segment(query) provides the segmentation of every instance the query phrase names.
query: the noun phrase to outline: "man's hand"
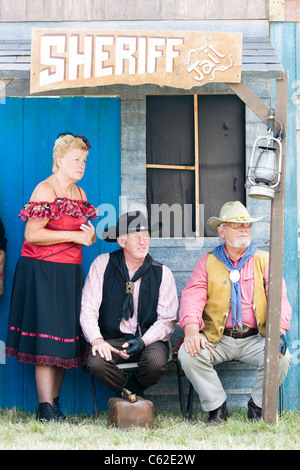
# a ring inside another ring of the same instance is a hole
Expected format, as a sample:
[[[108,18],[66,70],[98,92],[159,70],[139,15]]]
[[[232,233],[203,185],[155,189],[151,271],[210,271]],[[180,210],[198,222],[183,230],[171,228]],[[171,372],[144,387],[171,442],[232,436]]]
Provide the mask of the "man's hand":
[[[119,350],[118,350],[114,348],[107,342],[102,338],[98,338],[92,342],[92,356],[96,356],[97,352],[99,353],[100,357],[108,361],[112,360],[112,353],[114,353],[119,354]]]
[[[122,357],[126,359],[130,357],[140,353],[145,347],[145,344],[142,338],[137,338],[130,340],[122,345],[123,351],[119,353]]]
[[[184,345],[185,351],[191,355],[192,356],[197,356],[199,353],[201,348],[204,349],[205,347],[206,341],[203,335],[200,334],[199,329],[199,325],[197,324],[189,324],[184,327],[185,336],[184,339]]]
[[[280,344],[279,349],[280,349],[279,353],[279,357],[283,357],[285,355],[287,347],[284,333],[281,332],[280,335]]]

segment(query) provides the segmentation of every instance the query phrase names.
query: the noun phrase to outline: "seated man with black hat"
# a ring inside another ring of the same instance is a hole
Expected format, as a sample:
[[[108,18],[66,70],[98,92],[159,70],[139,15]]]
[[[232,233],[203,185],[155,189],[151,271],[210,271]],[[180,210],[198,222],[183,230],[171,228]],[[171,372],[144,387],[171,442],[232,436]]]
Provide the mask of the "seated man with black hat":
[[[185,330],[184,344],[180,347],[178,357],[185,373],[199,396],[203,410],[209,412],[208,424],[218,424],[227,418],[226,395],[218,375],[213,366],[220,363],[235,360],[257,367],[257,376],[248,405],[248,418],[255,420],[261,419],[262,410],[263,381],[264,373],[264,351],[266,323],[269,254],[265,251],[257,249],[251,242],[251,225],[263,217],[253,218],[243,204],[238,201],[225,203],[220,211],[219,217],[211,217],[208,221],[208,225],[217,232],[224,243],[216,247],[213,251],[202,256],[196,265],[189,281],[182,293],[179,316],[180,320],[179,325]],[[286,287],[283,280],[282,287],[281,326],[279,360],[279,373],[278,382],[282,383],[286,376],[290,365],[291,355],[286,347],[285,334],[289,329],[292,311],[286,295]]]
[[[168,353],[168,341],[174,332],[178,307],[177,291],[173,275],[167,267],[153,260],[149,254],[150,234],[148,223],[143,214],[137,211],[121,215],[115,227],[108,227],[102,234],[103,239],[109,242],[118,242],[121,249],[110,254],[106,253],[97,257],[91,266],[83,289],[80,321],[82,330],[86,339],[92,346],[87,359],[87,368],[105,385],[116,392],[121,392],[124,387],[143,397],[143,392],[152,385],[156,384],[167,367]],[[139,363],[135,373],[128,377],[118,369],[117,364],[134,361]]]

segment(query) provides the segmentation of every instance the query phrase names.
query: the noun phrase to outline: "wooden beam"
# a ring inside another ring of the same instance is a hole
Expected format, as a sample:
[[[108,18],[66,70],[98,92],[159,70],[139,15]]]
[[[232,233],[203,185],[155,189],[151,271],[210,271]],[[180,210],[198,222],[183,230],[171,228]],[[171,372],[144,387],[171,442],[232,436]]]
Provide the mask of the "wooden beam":
[[[0,93],[2,93],[5,88],[12,82],[12,79],[0,79]]]
[[[146,168],[159,169],[165,169],[182,170],[195,170],[195,166],[176,165],[160,164],[146,164]]]
[[[199,237],[200,235],[200,226],[199,197],[199,141],[199,137],[198,132],[199,126],[198,103],[198,96],[196,93],[194,96],[194,136],[195,158],[195,228],[196,236]]]
[[[264,375],[263,398],[263,403],[262,410],[263,418],[266,423],[275,423],[277,420],[279,349],[281,310],[282,286],[283,259],[284,243],[284,223],[285,201],[285,180],[286,146],[287,112],[288,100],[288,72],[285,79],[276,81],[275,114],[275,118],[279,120],[283,126],[282,147],[282,170],[280,192],[275,194],[271,207],[271,226],[270,249],[269,275],[267,317],[266,326]]]
[[[227,83],[228,87],[254,112],[261,120],[267,123],[267,118],[269,114],[269,109],[257,95],[245,84],[245,83],[241,82],[237,84],[231,83]]]

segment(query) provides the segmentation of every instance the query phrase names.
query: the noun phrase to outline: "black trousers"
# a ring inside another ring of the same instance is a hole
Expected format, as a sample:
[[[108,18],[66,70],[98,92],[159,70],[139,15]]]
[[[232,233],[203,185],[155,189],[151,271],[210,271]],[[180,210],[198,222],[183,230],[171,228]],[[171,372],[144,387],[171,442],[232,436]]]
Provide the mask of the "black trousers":
[[[157,383],[160,378],[167,368],[168,352],[168,344],[162,341],[158,341],[146,346],[144,350],[138,355],[125,360],[115,353],[111,361],[107,361],[101,357],[97,352],[95,357],[90,351],[87,360],[87,368],[99,381],[112,390],[119,393],[125,387],[129,387],[127,374],[117,368],[117,364],[132,362],[138,362],[138,366],[135,370],[134,377],[130,379],[130,390],[135,393],[139,390],[134,390],[133,381],[142,391]],[[125,338],[120,338],[116,339],[106,340],[112,347],[122,350],[121,346],[128,340]]]

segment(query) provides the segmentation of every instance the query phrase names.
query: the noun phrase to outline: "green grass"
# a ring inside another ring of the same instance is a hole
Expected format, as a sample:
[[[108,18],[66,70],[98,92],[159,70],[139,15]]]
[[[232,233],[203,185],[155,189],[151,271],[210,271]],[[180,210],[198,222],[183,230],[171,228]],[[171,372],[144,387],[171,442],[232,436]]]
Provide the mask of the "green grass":
[[[228,420],[220,425],[212,427],[206,425],[206,414],[195,413],[191,421],[183,421],[180,414],[172,412],[156,413],[154,427],[150,429],[142,428],[134,428],[126,431],[107,427],[105,411],[96,419],[92,416],[76,415],[68,416],[66,421],[62,423],[42,423],[35,420],[35,415],[14,409],[10,410],[0,410],[0,450],[124,450],[179,450],[224,449],[283,450],[300,449],[300,414],[296,412],[284,412],[278,423],[273,425],[266,424],[262,421],[258,422],[250,422],[246,416],[246,411],[236,410],[232,411]]]

